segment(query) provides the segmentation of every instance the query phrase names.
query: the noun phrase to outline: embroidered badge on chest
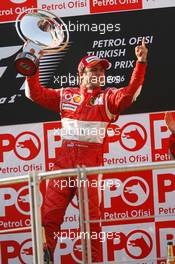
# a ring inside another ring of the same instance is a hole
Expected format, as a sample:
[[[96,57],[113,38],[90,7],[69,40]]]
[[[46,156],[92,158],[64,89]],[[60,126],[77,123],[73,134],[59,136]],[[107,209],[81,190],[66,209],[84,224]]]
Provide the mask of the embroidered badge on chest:
[[[63,96],[63,103],[67,102],[65,103],[70,104],[68,103],[75,105],[80,105],[83,99],[82,95],[77,94],[65,93]]]
[[[80,104],[82,100],[81,101],[81,96],[79,95],[77,95],[73,97],[73,102],[77,104]]]
[[[62,109],[65,110],[69,110],[76,111],[77,107],[76,105],[69,104],[63,103],[62,105]]]

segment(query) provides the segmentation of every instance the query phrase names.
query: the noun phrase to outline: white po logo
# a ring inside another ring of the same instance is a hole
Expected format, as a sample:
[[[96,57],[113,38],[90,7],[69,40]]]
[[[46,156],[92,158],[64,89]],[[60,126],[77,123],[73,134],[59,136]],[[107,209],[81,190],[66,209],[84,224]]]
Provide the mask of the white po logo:
[[[55,259],[60,260],[59,263],[61,263],[61,259],[67,255],[69,255],[70,254],[72,258],[75,262],[76,263],[82,264],[82,250],[81,239],[79,237],[75,237],[73,240],[68,238],[63,241],[58,240],[59,246],[56,248],[60,248],[59,249],[55,251]],[[63,242],[63,246],[62,244]]]
[[[0,217],[8,216],[7,215],[7,208],[10,208],[8,209],[9,211],[11,206],[15,206],[18,212],[19,212],[24,215],[30,215],[30,200],[28,186],[23,186],[17,191],[13,188],[10,187],[6,188],[1,188],[0,191],[0,197],[1,201],[0,206]],[[42,205],[42,195],[40,195],[40,200]]]
[[[122,199],[127,205],[132,206],[138,206],[144,204],[144,202],[148,199],[150,191],[148,183],[142,178],[138,176],[134,176],[127,179],[123,182],[122,182],[118,179],[109,179],[106,181],[111,180],[109,181],[113,180],[113,187],[117,186],[116,187],[111,189],[110,187],[105,188],[104,193],[104,207],[107,208],[111,208],[111,199],[115,197],[122,197]],[[106,186],[110,186],[107,183]],[[117,185],[116,185],[116,181],[117,181]]]
[[[26,240],[21,244],[20,253],[19,257],[20,261],[21,264],[33,263],[33,256],[32,241],[33,240],[29,239],[27,240]]]
[[[134,177],[128,178],[123,184],[123,190],[121,194],[121,196],[124,202],[129,205],[132,206],[138,206],[144,203],[147,199],[149,195],[149,186],[147,182],[142,178],[136,176]],[[137,196],[137,199],[134,201],[129,198],[130,194],[131,196],[133,194]]]

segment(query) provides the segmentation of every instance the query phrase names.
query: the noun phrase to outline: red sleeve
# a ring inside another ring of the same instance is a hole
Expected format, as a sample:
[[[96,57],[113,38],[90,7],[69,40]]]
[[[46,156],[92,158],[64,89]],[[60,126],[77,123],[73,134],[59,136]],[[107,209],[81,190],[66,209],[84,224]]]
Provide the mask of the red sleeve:
[[[27,97],[36,103],[51,110],[55,112],[59,112],[60,110],[60,99],[61,89],[46,88],[40,84],[39,79],[39,69],[36,74],[30,77],[27,77],[27,84],[25,89],[25,93]]]
[[[171,134],[169,138],[169,147],[170,151],[174,158],[175,158],[175,135],[173,134]]]
[[[112,93],[109,93],[108,99],[107,100],[108,108],[111,114],[116,114],[121,112],[128,108],[132,103],[132,102],[136,100],[136,98],[139,94],[143,83],[147,65],[146,63],[140,63],[137,61],[130,80],[129,85],[123,88],[119,89],[113,89]]]

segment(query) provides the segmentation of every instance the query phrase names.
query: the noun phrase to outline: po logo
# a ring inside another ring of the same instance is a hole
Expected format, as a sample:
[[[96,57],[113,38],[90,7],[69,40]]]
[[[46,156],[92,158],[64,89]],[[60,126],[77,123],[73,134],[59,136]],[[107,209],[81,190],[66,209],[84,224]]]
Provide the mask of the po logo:
[[[63,241],[59,239],[58,241],[58,245],[54,255],[55,260],[60,260],[56,263],[60,263],[64,262],[64,258],[65,258],[65,262],[66,264],[66,259],[68,255],[72,258],[74,264],[75,263],[83,264],[82,259],[82,249],[81,240],[79,236],[78,237],[74,232],[74,239],[71,239],[69,235],[69,239],[68,237]],[[71,232],[73,232],[72,230]],[[76,238],[75,236],[76,235]]]
[[[15,155],[20,159],[23,160],[31,160],[35,158],[39,153],[41,148],[41,145],[40,140],[38,136],[32,132],[24,132],[20,134],[15,138],[13,135],[9,134],[1,134],[0,137],[0,147],[1,145],[0,154],[0,162],[3,162],[4,160],[4,153],[7,152],[14,150]]]
[[[39,139],[34,133],[30,132],[24,133],[26,132],[22,133],[16,138],[16,146],[14,150],[16,156],[23,160],[30,160],[35,158],[38,154],[41,148],[41,144]]]
[[[118,178],[117,181],[117,186],[115,182],[116,180],[117,179],[107,179],[109,180],[111,184],[111,180],[113,181],[113,186],[106,184],[107,187],[104,190],[104,207],[107,208],[111,208],[111,200],[115,197],[121,197],[122,199],[127,205],[132,206],[139,206],[145,203],[149,196],[150,191],[148,183],[142,178],[138,176],[132,176],[134,177],[130,177],[123,182],[121,182]]]
[[[24,186],[17,191],[14,189],[10,187],[6,188],[1,188],[0,190],[0,194],[2,203],[0,205],[0,215],[1,217],[6,215],[6,210],[7,208],[15,205],[15,206],[18,211],[19,212],[24,215],[29,215],[30,213],[29,195],[28,190],[28,186]]]
[[[141,149],[142,149],[145,144],[147,140],[147,133],[144,127],[140,124],[136,122],[126,123],[123,127],[119,127],[119,126],[115,124],[111,124],[108,128],[107,133],[107,137],[105,141],[104,150],[105,153],[109,153],[109,143],[119,142],[119,143],[122,147],[124,149],[131,152],[140,150]]]
[[[18,242],[12,239],[4,241],[1,241],[1,249],[3,253],[0,257],[0,262],[3,263],[14,263],[26,264],[33,263],[32,248],[32,241],[31,239],[27,239],[21,243],[22,242]],[[18,257],[19,261],[16,261]],[[14,261],[15,258],[15,262]]]
[[[32,263],[33,261],[33,256],[32,245],[32,241],[33,240],[30,239],[26,240],[21,244],[19,257],[20,263],[25,264]]]
[[[1,202],[0,205],[0,217],[5,217],[7,213],[6,211],[8,207],[10,211],[11,206],[15,206],[18,212],[24,215],[30,215],[30,200],[28,186],[23,186],[17,191],[14,189],[10,187],[6,188],[1,188],[0,191]],[[40,192],[40,202],[42,205],[42,196]]]
[[[30,207],[30,200],[28,188],[29,187],[25,186],[23,187],[19,190],[17,194],[16,205],[17,210],[21,213],[25,215],[29,215]]]
[[[149,186],[147,182],[143,179],[139,177],[135,176],[135,177],[128,178],[123,184],[123,191],[121,194],[121,196],[124,202],[129,205],[132,206],[138,206],[142,204],[148,199],[149,193]]]
[[[142,259],[148,256],[152,250],[153,244],[151,236],[145,231],[141,230],[136,230],[138,231],[132,231],[126,238],[126,252],[129,257],[136,259]],[[140,250],[137,249],[139,248]]]
[[[129,123],[124,126],[123,127],[121,131],[120,143],[123,148],[129,151],[137,151],[143,147],[146,142],[147,138],[147,134],[145,129],[142,125],[135,122],[130,122],[132,123]]]

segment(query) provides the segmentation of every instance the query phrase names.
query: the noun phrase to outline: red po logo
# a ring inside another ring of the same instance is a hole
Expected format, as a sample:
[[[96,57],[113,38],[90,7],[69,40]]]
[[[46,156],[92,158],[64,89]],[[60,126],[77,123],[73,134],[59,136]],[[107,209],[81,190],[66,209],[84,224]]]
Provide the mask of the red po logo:
[[[13,260],[18,261],[15,263],[28,264],[33,262],[32,241],[31,239],[27,239],[20,244],[19,242],[12,240],[2,241],[0,242],[1,246],[1,249],[3,253],[0,260],[1,260],[1,263],[8,264],[6,263],[11,263],[11,259],[13,262]],[[20,260],[17,260],[18,259]]]
[[[24,160],[31,160],[35,158],[39,153],[41,148],[41,144],[40,140],[38,136],[32,132],[27,131],[27,132],[20,133],[17,137],[12,136],[14,135],[8,134],[1,134],[0,137],[0,162],[3,162],[4,160],[4,154],[7,152],[14,151],[15,154],[19,159]]]

